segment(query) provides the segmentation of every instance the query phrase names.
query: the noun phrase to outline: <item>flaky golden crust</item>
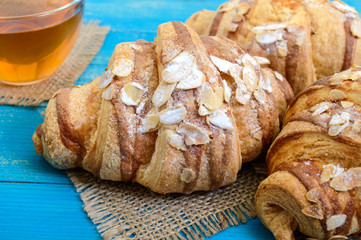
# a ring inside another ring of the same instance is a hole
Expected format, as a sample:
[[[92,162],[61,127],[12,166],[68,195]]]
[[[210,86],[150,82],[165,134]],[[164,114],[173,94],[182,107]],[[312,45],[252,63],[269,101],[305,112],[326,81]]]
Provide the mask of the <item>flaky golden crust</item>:
[[[212,190],[231,183],[235,181],[243,159],[247,161],[253,160],[268,146],[279,131],[279,119],[283,117],[287,104],[293,96],[292,90],[287,82],[275,77],[274,71],[264,68],[235,42],[219,37],[200,37],[192,30],[179,22],[170,22],[159,26],[158,35],[154,43],[141,40],[131,43],[122,43],[117,46],[103,75],[90,83],[82,86],[61,90],[49,101],[44,122],[33,135],[33,140],[36,151],[47,159],[53,166],[61,169],[81,167],[103,179],[118,181],[135,181],[159,193],[179,192],[184,193],[205,190]]]
[[[243,44],[252,55],[263,56],[270,60],[272,69],[281,73],[290,83],[296,94],[314,82],[319,79],[350,68],[352,64],[361,64],[361,21],[356,11],[339,1],[317,0],[232,0],[220,6],[217,12],[203,11],[196,13],[187,20],[186,24],[202,34],[207,35],[224,36]]]
[[[267,165],[270,176],[260,184],[256,196],[256,210],[258,215],[267,228],[271,230],[277,239],[293,239],[293,231],[297,229],[307,235],[319,239],[343,239],[347,236],[361,232],[361,107],[360,109],[361,67],[355,67],[319,81],[307,88],[294,99],[286,113],[284,121],[284,127],[270,148],[267,157]],[[275,219],[283,219],[281,224],[276,223]]]

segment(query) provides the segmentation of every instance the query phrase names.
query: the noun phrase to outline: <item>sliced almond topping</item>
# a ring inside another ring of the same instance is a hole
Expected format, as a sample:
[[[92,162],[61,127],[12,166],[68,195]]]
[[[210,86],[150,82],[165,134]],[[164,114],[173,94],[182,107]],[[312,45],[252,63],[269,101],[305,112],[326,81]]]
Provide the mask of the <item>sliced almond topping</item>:
[[[357,11],[352,7],[351,7],[344,3],[340,1],[333,1],[332,0],[331,5],[340,11],[344,13],[349,13],[355,15],[357,15]]]
[[[231,2],[226,2],[222,4],[218,7],[217,12],[226,12],[231,10],[236,6]]]
[[[103,90],[102,97],[103,99],[107,100],[111,100],[112,98],[111,90],[111,86],[109,86],[104,92]]]
[[[237,84],[240,82],[242,82],[242,78],[241,80],[243,68],[244,67],[240,67],[242,66],[236,64],[232,64],[229,69],[229,73],[234,79]]]
[[[139,132],[141,133],[145,133],[150,132],[156,130],[159,126],[159,114],[152,114],[148,113],[141,121],[141,125],[138,129]]]
[[[189,53],[187,52],[182,52],[168,64],[165,68],[162,73],[162,77],[165,82],[170,83],[175,83],[180,81],[186,78],[191,74],[193,66],[195,63],[195,57]]]
[[[138,45],[134,43],[135,44],[130,44],[130,46],[133,50],[140,51],[142,49],[141,46]]]
[[[352,21],[350,28],[351,32],[354,37],[360,38],[361,36],[361,21],[357,19],[356,21],[356,19]]]
[[[269,93],[272,93],[273,91],[271,84],[271,80],[267,75],[265,79],[262,77],[262,74],[260,77],[259,85],[261,88]]]
[[[347,240],[348,238],[348,237],[340,235],[335,235],[330,238],[328,239],[331,240]]]
[[[231,100],[230,99],[232,93],[232,90],[228,85],[226,80],[222,80],[223,87],[224,91],[224,99],[227,103]]]
[[[337,114],[337,113],[333,115],[329,123],[329,125],[341,125],[346,123],[349,122],[350,118],[350,114],[346,112],[342,112],[341,114]]]
[[[236,91],[236,100],[240,103],[244,105],[246,105],[250,99],[252,95],[250,94],[252,93],[247,92],[245,93],[241,91],[241,88],[237,88]]]
[[[347,191],[352,189],[356,187],[361,187],[361,167],[357,167],[359,168],[352,168],[342,173],[336,177],[330,182],[330,186],[336,190],[339,191]]]
[[[259,68],[259,64],[258,63],[250,54],[247,53],[242,56],[241,63],[244,65],[242,66],[247,66],[251,67],[253,66],[255,68]],[[237,58],[236,61],[237,63]]]
[[[263,90],[255,90],[253,93],[253,94],[257,101],[261,104],[265,104],[266,102],[267,95],[266,94]]]
[[[179,150],[186,151],[186,145],[185,145],[183,137],[180,135],[171,130],[168,130],[167,133],[167,140],[169,144],[169,145]]]
[[[233,125],[232,122],[225,112],[224,110],[217,110],[207,117],[209,117],[209,122],[214,125],[223,129],[231,130],[233,129]]]
[[[286,42],[285,41],[281,41],[278,45],[277,43],[277,47],[278,55],[281,57],[286,57],[288,54],[288,47]]]
[[[207,131],[193,124],[187,123],[183,123],[185,124],[180,125],[177,130],[178,133],[184,136],[185,141],[186,145],[200,145],[209,143],[210,139],[208,135]]]
[[[360,79],[361,77],[361,71],[355,71],[357,72],[352,72],[352,75],[351,73],[350,79],[354,81]]]
[[[262,141],[263,137],[263,132],[260,130],[255,133],[253,135],[254,138],[260,141]]]
[[[306,197],[307,200],[311,202],[316,203],[318,201],[319,195],[319,190],[316,188],[315,188],[311,189],[311,190],[307,192]]]
[[[321,174],[320,180],[320,184],[322,184],[328,182],[336,173],[336,166],[333,164],[323,165],[323,170]]]
[[[352,107],[354,104],[353,102],[347,101],[341,101],[341,104],[344,109]]]
[[[203,104],[208,110],[212,111],[216,110],[222,105],[223,101],[223,88],[219,87],[215,89],[217,91],[213,91],[213,90],[208,84],[204,84],[200,89],[199,95],[199,99],[198,99],[201,106]]]
[[[107,70],[100,78],[98,85],[99,88],[102,89],[107,87],[111,82],[114,76],[110,70]]]
[[[231,24],[230,25],[228,29],[229,32],[236,32],[239,26],[239,24],[233,23]]]
[[[199,109],[198,110],[198,114],[201,116],[205,116],[210,114],[214,111],[211,111],[205,107],[203,106],[205,105],[200,105]]]
[[[326,223],[327,227],[327,230],[330,231],[335,229],[341,226],[345,223],[347,216],[348,215],[342,214],[337,214],[339,215],[334,215],[327,219]]]
[[[259,80],[257,75],[253,67],[249,66],[244,66],[243,69],[243,79],[249,91],[254,92],[257,88],[258,82]]]
[[[229,70],[231,65],[233,64],[230,62],[219,58],[211,55],[211,57],[210,55],[211,60],[214,64],[219,70],[220,71],[226,73],[228,73]]]
[[[127,83],[121,90],[121,99],[123,103],[129,106],[137,106],[145,92],[145,90],[140,84],[133,82],[129,83]]]
[[[278,80],[283,81],[284,79],[284,78],[281,74],[276,71],[274,72],[275,74],[275,76]]]
[[[261,65],[269,65],[270,63],[270,61],[266,58],[261,57],[257,56],[252,57]]]
[[[311,205],[311,206],[304,208],[301,210],[304,215],[305,213],[305,215],[310,217],[313,218],[321,220],[323,219],[323,214],[321,209],[319,209],[317,205]]]
[[[190,168],[185,168],[182,170],[181,177],[180,176],[181,180],[182,181],[186,183],[189,183],[195,180],[196,176],[195,171]]]
[[[271,44],[278,41],[283,39],[283,35],[282,32],[278,31],[259,31],[261,32],[256,32],[256,39],[258,43],[268,45],[266,44]]]
[[[127,76],[133,71],[134,67],[134,62],[128,59],[118,59],[113,63],[112,72],[113,74],[119,77],[125,77]]]
[[[152,100],[153,103],[156,108],[157,106],[157,108],[161,106],[167,102],[174,90],[176,85],[176,83],[172,84],[167,84],[167,83],[162,81],[158,86],[153,95]]]
[[[242,3],[237,4],[236,8],[236,12],[243,15],[247,13],[250,9],[250,7],[248,3],[244,2]]]
[[[201,86],[205,81],[205,75],[200,71],[194,68],[193,69],[190,75],[189,75],[178,83],[176,87],[179,89],[185,90],[197,88]]]
[[[287,28],[287,25],[282,23],[278,24],[270,24],[261,26],[257,26],[252,29],[257,32],[258,31],[270,31],[281,30]]]
[[[312,116],[318,115],[326,111],[330,108],[331,108],[332,104],[329,102],[323,102],[319,103],[310,108],[310,111],[313,112]]]
[[[336,136],[342,132],[345,128],[349,126],[349,123],[348,122],[342,125],[337,125],[329,127],[328,134],[331,136]]]
[[[181,104],[177,104],[177,105],[171,108],[167,109],[164,110],[159,113],[160,117],[160,122],[163,124],[175,124],[181,122],[185,117],[187,113],[186,108]]]
[[[142,100],[138,106],[136,110],[136,114],[140,115],[143,110],[145,105],[149,100],[149,98],[146,98]]]
[[[340,100],[346,98],[346,94],[342,91],[337,89],[332,89],[329,93],[329,97],[334,100]]]

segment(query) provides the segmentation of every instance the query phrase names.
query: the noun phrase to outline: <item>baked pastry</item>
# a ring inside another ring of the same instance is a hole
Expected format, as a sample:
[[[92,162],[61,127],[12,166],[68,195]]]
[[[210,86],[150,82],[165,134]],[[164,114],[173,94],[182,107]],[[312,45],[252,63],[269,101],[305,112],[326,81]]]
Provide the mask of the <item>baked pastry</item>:
[[[279,72],[290,82],[295,94],[319,79],[350,68],[352,64],[361,64],[361,21],[356,10],[340,1],[318,0],[232,0],[221,5],[216,12],[203,10],[195,14],[188,19],[186,24],[195,29],[198,34],[227,37],[244,45],[251,55],[261,56],[269,59],[271,63],[271,68]]]
[[[351,69],[321,80],[309,87],[299,94],[291,104],[285,116],[283,129],[272,145],[267,156],[267,163],[269,176],[261,183],[256,194],[255,203],[257,214],[266,227],[271,230],[276,238],[284,240],[293,239],[293,231],[297,229],[301,232],[316,239],[346,239],[348,235],[361,233],[361,110],[360,106],[361,94],[361,67],[356,66]]]
[[[279,120],[283,115],[288,102],[293,96],[292,90],[287,82],[268,68],[262,68],[258,62],[267,62],[266,59],[250,57],[237,43],[225,38],[215,37],[200,37],[190,28],[179,22],[169,22],[159,26],[158,35],[153,43],[142,40],[117,45],[105,73],[100,77],[85,85],[61,90],[50,100],[46,111],[44,123],[39,126],[33,136],[33,140],[36,151],[47,159],[54,167],[62,169],[81,167],[103,179],[118,181],[135,181],[159,193],[168,193],[172,192],[189,193],[193,191],[211,190],[234,182],[243,161],[253,160],[268,146],[279,131]]]

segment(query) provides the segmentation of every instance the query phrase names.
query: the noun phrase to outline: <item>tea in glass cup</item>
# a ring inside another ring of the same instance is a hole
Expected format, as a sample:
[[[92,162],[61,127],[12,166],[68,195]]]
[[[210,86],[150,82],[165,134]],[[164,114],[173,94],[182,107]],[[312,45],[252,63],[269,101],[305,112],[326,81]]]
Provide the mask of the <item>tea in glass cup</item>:
[[[46,79],[55,72],[69,54],[75,42],[82,20],[84,0],[0,0],[0,81],[4,83],[15,85],[23,85],[35,83]]]

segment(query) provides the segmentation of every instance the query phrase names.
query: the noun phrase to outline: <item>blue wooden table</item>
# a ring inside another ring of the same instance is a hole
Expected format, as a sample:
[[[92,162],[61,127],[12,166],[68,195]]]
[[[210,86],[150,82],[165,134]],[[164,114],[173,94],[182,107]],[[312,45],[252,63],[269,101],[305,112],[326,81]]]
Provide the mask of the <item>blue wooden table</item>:
[[[46,107],[46,102],[37,107],[0,106],[0,239],[101,239],[95,227],[82,208],[83,204],[70,181],[64,172],[54,169],[41,157],[35,153],[31,139],[32,135],[36,128],[43,120],[42,114]],[[126,41],[134,41],[138,39],[153,40],[156,35],[157,25],[172,20],[184,21],[194,12],[204,8],[215,10],[222,0],[132,0],[114,1],[86,0],[85,11],[85,20],[100,20],[103,25],[112,26],[101,50],[76,83],[81,84],[86,83],[92,80],[103,72],[116,44]],[[272,235],[266,230],[258,219],[249,219],[247,224],[229,228],[217,234],[209,239],[273,239]],[[346,2],[361,11],[361,4],[360,0],[347,0]]]

